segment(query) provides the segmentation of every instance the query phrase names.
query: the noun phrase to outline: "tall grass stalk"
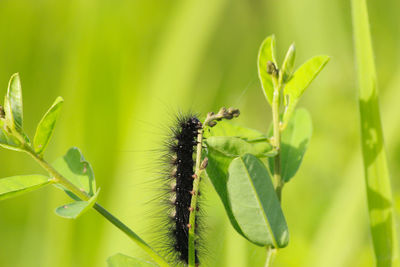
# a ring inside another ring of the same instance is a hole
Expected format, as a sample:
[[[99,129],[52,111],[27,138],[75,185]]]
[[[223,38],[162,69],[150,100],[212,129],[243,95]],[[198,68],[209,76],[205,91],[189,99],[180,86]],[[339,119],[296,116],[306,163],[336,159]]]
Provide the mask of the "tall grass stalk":
[[[363,156],[369,217],[373,244],[377,266],[391,266],[398,264],[397,251],[397,239],[393,215],[393,206],[392,193],[384,145],[378,98],[377,82],[373,51],[372,46],[366,0],[351,0],[352,11],[354,42],[358,80],[359,104],[362,145],[362,152]]]

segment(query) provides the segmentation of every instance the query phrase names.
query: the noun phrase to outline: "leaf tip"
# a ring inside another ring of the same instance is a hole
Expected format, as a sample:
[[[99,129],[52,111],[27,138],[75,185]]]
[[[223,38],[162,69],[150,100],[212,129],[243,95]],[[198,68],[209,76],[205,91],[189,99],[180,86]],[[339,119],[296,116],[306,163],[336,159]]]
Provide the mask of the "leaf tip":
[[[10,80],[19,79],[20,79],[19,74],[19,72],[17,72],[13,74],[12,75],[10,79]]]

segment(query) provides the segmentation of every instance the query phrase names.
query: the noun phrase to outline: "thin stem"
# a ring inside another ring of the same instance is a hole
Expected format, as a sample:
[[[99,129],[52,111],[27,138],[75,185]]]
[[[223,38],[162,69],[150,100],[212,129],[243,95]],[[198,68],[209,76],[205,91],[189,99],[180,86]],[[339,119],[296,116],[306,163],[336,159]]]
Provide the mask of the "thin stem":
[[[151,256],[153,260],[163,267],[169,266],[169,264],[149,245],[127,226],[101,206],[96,202],[93,207],[98,212],[106,219],[123,232],[133,241]],[[86,192],[82,191],[59,173],[49,164],[41,157],[35,153],[33,149],[29,146],[25,146],[24,149],[31,157],[53,177],[53,181],[62,185],[67,189],[77,196],[81,200],[87,201],[91,198]]]
[[[201,174],[207,166],[208,160],[206,157],[203,161],[201,161],[203,138],[203,134],[206,127],[213,127],[218,123],[216,122],[225,119],[231,120],[230,119],[240,116],[240,110],[231,107],[227,109],[223,106],[216,115],[212,112],[209,112],[202,126],[198,129],[197,142],[197,148],[195,169],[195,173],[193,176],[194,180],[193,183],[191,204],[189,208],[190,212],[188,228],[189,228],[188,261],[189,267],[196,267],[195,237],[197,205],[197,200],[199,193],[199,186],[201,178]]]
[[[41,157],[35,153],[33,149],[29,146],[25,146],[25,152],[26,152],[44,169],[51,175],[54,182],[62,185],[67,189],[70,191],[80,199],[84,201],[89,201],[90,197],[86,192],[81,190],[64,177],[49,164]]]
[[[270,246],[268,246],[267,249],[267,253],[266,258],[265,267],[269,267],[271,264],[273,260],[273,258],[276,252],[277,251]]]
[[[274,159],[274,166],[273,177],[275,185],[275,191],[280,202],[281,202],[282,192],[283,187],[284,183],[281,176],[281,161],[280,157],[281,139],[281,133],[280,110],[280,92],[282,88],[282,73],[279,73],[277,78],[277,72],[273,72],[275,73],[271,73],[274,87],[274,90],[272,104],[273,128],[273,142],[272,144],[276,152]],[[272,255],[276,253],[276,249],[275,249],[268,245],[267,250],[267,255],[265,265],[265,267],[269,267],[272,261]]]
[[[283,182],[281,176],[281,172],[280,149],[281,138],[280,133],[280,119],[279,114],[280,92],[280,85],[277,85],[277,86],[274,91],[273,98],[272,108],[273,122],[273,132],[274,147],[277,152],[276,156],[274,158],[274,170],[273,175],[275,183],[276,188],[275,189],[276,192],[279,200],[281,201],[281,197],[283,185]]]
[[[197,143],[197,147],[196,160],[194,180],[193,183],[192,196],[190,208],[189,226],[189,257],[188,261],[189,267],[196,267],[195,257],[196,259],[195,250],[195,237],[196,219],[195,221],[197,210],[197,199],[198,195],[201,176],[202,171],[204,170],[204,166],[201,166],[202,143],[203,139],[204,127],[198,130]],[[204,125],[205,127],[206,123],[205,121]]]

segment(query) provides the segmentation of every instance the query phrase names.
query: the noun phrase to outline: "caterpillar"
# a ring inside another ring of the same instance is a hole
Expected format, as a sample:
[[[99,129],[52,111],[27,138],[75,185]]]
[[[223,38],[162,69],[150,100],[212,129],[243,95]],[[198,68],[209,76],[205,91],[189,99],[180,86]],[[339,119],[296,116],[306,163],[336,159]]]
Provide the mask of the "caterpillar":
[[[198,132],[203,126],[194,114],[180,114],[176,116],[175,125],[170,128],[170,136],[165,144],[164,162],[166,163],[166,168],[163,173],[166,183],[164,184],[166,191],[165,198],[168,205],[165,216],[169,216],[166,228],[167,239],[165,246],[168,255],[171,261],[185,265],[188,263],[188,250],[189,228],[191,227],[189,223],[194,176],[195,173],[194,168],[194,154],[196,149]],[[199,264],[197,245],[196,239],[195,263]],[[196,223],[195,232],[197,237],[198,221],[196,217]]]
[[[167,223],[159,226],[160,234],[158,240],[164,252],[164,256],[175,266],[187,265],[189,256],[189,231],[194,231],[195,238],[194,242],[195,247],[194,256],[195,265],[200,265],[199,256],[199,247],[201,252],[207,250],[201,243],[204,234],[201,222],[202,212],[197,203],[194,208],[191,206],[192,196],[200,197],[199,185],[201,173],[207,166],[208,159],[205,156],[201,162],[195,162],[194,156],[197,147],[203,148],[197,143],[202,141],[204,127],[214,127],[218,121],[225,119],[229,120],[235,117],[238,117],[240,113],[238,109],[231,108],[227,109],[222,107],[217,114],[209,111],[203,125],[194,114],[183,114],[179,113],[175,118],[175,123],[173,127],[170,127],[170,135],[164,145],[164,152],[160,161],[164,163],[165,168],[161,171],[162,179],[161,185],[164,189],[161,196],[167,204],[162,209],[159,215],[170,218],[166,220],[162,220]],[[195,211],[194,225],[189,224],[189,219],[192,211]],[[195,175],[195,163],[198,169]],[[197,188],[193,189],[195,180]],[[196,155],[201,159],[200,155]]]

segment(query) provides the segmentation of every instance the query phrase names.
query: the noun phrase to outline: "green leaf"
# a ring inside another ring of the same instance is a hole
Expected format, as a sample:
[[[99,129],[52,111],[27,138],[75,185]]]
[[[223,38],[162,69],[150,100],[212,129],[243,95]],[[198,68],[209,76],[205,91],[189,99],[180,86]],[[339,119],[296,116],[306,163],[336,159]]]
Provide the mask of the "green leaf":
[[[315,56],[302,65],[294,74],[292,78],[286,85],[284,89],[284,96],[286,108],[283,119],[284,126],[287,124],[294,110],[297,103],[305,90],[316,77],[328,62],[331,58],[327,56]]]
[[[287,83],[291,78],[293,73],[295,58],[295,46],[293,43],[289,48],[286,55],[282,65],[280,76],[280,80],[281,78],[283,83]]]
[[[77,218],[89,210],[96,203],[98,195],[100,191],[100,189],[99,189],[94,196],[89,199],[89,201],[76,201],[59,207],[55,210],[56,214],[64,218],[72,219],[76,219]]]
[[[210,129],[203,134],[207,138],[211,136],[228,136],[237,137],[247,141],[262,140],[267,140],[267,139],[266,135],[259,131],[234,124],[228,121],[220,121],[217,126],[212,128],[207,128]]]
[[[52,182],[48,177],[41,175],[25,175],[23,176],[14,176],[0,179],[0,200],[2,200],[20,195],[21,194],[35,190],[40,188]]]
[[[261,157],[272,156],[276,153],[272,149],[271,145],[265,141],[267,139],[265,135],[255,130],[242,127],[227,123],[220,127],[213,128],[210,134],[215,135],[234,135],[232,136],[214,136],[208,137],[205,141],[207,148],[208,165],[206,169],[206,172],[225,207],[225,209],[233,227],[240,233],[243,235],[241,230],[236,221],[229,205],[227,190],[228,168],[232,160],[236,157],[249,153],[253,153]],[[264,141],[252,143],[243,139],[254,140],[262,140]],[[247,136],[242,139],[234,136],[241,135]],[[220,130],[215,130],[219,128]]]
[[[54,162],[53,166],[59,173],[65,177],[72,183],[90,196],[94,196],[94,192],[96,192],[96,186],[94,174],[93,170],[89,162],[85,160],[80,150],[76,147],[72,147],[64,156],[58,159]],[[67,189],[58,183],[54,185],[58,187],[65,191],[69,196],[75,200],[81,200]]]
[[[22,131],[23,121],[23,113],[22,92],[21,85],[19,75],[20,74],[16,73],[11,76],[8,87],[7,93],[5,99],[5,106],[6,120],[9,124],[10,127],[15,127],[18,131]]]
[[[35,151],[39,154],[43,154],[50,140],[55,128],[55,125],[59,116],[63,101],[62,97],[58,97],[50,108],[46,113],[38,124],[36,132],[33,143]]]
[[[18,151],[22,151],[20,147],[20,142],[15,138],[7,133],[6,128],[7,126],[5,125],[6,121],[4,119],[0,119],[0,146],[1,146],[7,149]]]
[[[376,266],[399,266],[398,251],[398,238],[396,232],[396,225],[394,221],[393,202],[392,191],[385,150],[383,137],[384,137],[380,115],[377,80],[372,43],[369,24],[367,4],[365,0],[352,0],[353,37],[356,57],[356,65],[359,91],[358,89],[361,133],[361,139],[364,168],[370,227],[372,235],[372,239],[376,260]]]
[[[229,157],[215,150],[211,146],[206,150],[208,151],[207,156],[208,160],[208,164],[206,170],[207,175],[212,183],[224,206],[228,217],[232,225],[237,232],[243,235],[243,233],[236,220],[233,214],[229,204],[227,189],[228,171],[229,166],[233,159],[232,157]]]
[[[159,265],[140,259],[127,256],[120,253],[117,254],[112,256],[107,259],[107,261],[108,267],[154,267]]]
[[[281,172],[283,182],[288,182],[296,173],[298,171],[312,135],[312,122],[311,117],[307,110],[303,109],[297,109],[293,117],[286,128],[283,132],[281,138]],[[274,160],[269,158],[269,167],[272,174],[274,171]]]
[[[209,137],[205,142],[207,147],[211,147],[215,150],[229,157],[237,157],[249,153],[254,155],[258,157],[270,157],[276,155],[276,153],[273,149],[271,145],[267,141],[251,143],[236,137],[232,137],[216,136],[214,137]]]
[[[231,208],[234,215],[245,237],[255,244],[263,246],[271,245],[276,248],[281,248],[286,246],[289,241],[289,237],[288,228],[277,196],[274,189],[271,179],[265,166],[260,160],[253,155],[249,154],[234,159],[229,166],[229,178],[227,182],[228,195]]]
[[[268,102],[271,104],[272,102],[274,88],[272,79],[271,75],[267,73],[267,62],[270,61],[274,63],[277,67],[277,63],[275,57],[275,36],[271,35],[264,40],[260,47],[258,55],[258,74],[264,94]]]

